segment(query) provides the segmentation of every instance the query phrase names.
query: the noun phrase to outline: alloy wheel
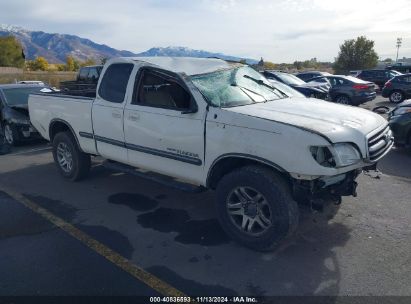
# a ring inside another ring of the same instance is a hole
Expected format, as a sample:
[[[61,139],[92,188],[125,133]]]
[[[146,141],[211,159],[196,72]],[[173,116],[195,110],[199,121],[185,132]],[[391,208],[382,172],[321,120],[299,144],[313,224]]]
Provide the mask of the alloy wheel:
[[[12,130],[10,126],[11,125],[6,124],[4,127],[4,135],[5,139],[8,144],[13,145],[14,143],[14,139]]]
[[[57,147],[57,157],[58,163],[62,170],[67,173],[70,173],[73,167],[73,158],[72,153],[69,147],[66,143],[62,142],[60,142]]]
[[[273,224],[273,214],[271,208],[266,199],[259,191],[250,187],[236,187],[229,195],[226,204],[227,211],[230,218],[234,225],[240,230],[252,236],[257,236],[262,234],[270,228]]]
[[[403,97],[402,94],[403,93],[398,92],[394,92],[391,94],[391,98],[390,98],[392,102],[397,103],[401,102]]]
[[[349,99],[345,96],[340,96],[339,98],[338,96],[337,103],[344,104],[348,105],[349,103]]]

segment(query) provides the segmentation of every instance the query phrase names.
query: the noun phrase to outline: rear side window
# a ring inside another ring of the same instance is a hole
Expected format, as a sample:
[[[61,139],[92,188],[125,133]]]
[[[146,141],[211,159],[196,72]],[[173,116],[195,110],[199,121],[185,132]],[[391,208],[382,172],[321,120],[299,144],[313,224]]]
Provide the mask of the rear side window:
[[[371,77],[372,76],[372,72],[370,71],[364,71],[360,73],[360,76],[365,77]]]
[[[89,69],[87,68],[81,68],[79,72],[78,80],[83,81],[85,81],[87,78],[89,71]]]
[[[99,96],[103,99],[110,102],[117,103],[122,103],[124,100],[128,82],[134,65],[125,63],[118,64],[113,64],[109,66],[104,74],[103,78],[100,85],[99,92]]]
[[[88,76],[89,80],[93,82],[97,82],[97,81],[99,77],[99,73],[97,69],[98,68],[90,68],[90,70]]]

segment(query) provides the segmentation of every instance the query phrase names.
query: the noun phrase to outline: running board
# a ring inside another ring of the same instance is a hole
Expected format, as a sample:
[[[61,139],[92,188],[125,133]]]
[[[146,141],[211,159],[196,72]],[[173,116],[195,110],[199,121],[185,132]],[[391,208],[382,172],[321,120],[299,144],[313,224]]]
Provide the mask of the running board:
[[[102,166],[110,170],[126,173],[152,181],[156,182],[163,185],[177,189],[181,191],[193,193],[200,193],[208,190],[204,187],[200,186],[196,186],[188,183],[182,182],[168,176],[167,176],[149,171],[144,171],[138,168],[127,165],[109,160],[105,160],[102,164]]]

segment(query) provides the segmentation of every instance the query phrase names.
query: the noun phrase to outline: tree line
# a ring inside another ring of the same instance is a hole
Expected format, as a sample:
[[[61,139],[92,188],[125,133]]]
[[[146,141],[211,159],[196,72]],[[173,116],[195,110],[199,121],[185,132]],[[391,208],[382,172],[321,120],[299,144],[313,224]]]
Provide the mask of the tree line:
[[[0,37],[0,66],[5,67],[12,67],[23,68],[29,71],[47,71],[51,70],[62,71],[78,71],[80,67],[92,65],[96,65],[97,63],[94,59],[90,59],[83,61],[77,59],[70,55],[66,57],[66,62],[63,64],[50,64],[44,57],[40,56],[37,57],[33,60],[25,60],[25,55],[21,44],[15,37],[11,36],[7,36],[5,37]],[[106,59],[102,59],[102,63],[103,61]]]
[[[355,39],[351,39],[347,40],[340,46],[340,50],[336,58],[334,63],[328,62],[320,62],[315,58],[304,61],[296,61],[291,64],[287,63],[280,63],[264,62],[263,69],[294,69],[298,70],[309,69],[334,69],[336,74],[345,74],[352,70],[357,70],[373,68],[377,66],[378,60],[378,56],[374,49],[374,41],[368,39],[364,36],[360,36]],[[36,71],[38,70],[45,71],[52,69],[59,71],[77,71],[81,66],[94,65],[97,63],[92,59],[84,61],[80,61],[72,56],[67,56],[65,64],[58,64],[50,65],[44,57],[37,57],[33,60],[25,60],[24,51],[19,41],[12,35],[7,37],[0,37],[0,66],[11,67],[26,68],[27,70]],[[101,63],[103,65],[106,59],[102,59]]]

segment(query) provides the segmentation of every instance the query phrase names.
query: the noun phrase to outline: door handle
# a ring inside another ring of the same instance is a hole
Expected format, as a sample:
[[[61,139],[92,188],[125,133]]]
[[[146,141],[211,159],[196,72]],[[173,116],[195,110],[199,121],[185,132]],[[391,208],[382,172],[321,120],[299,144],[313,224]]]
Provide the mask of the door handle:
[[[122,117],[121,113],[117,112],[112,112],[112,117],[117,118],[121,118]]]
[[[141,117],[137,114],[132,114],[128,116],[129,120],[134,121],[138,121],[140,118]]]

